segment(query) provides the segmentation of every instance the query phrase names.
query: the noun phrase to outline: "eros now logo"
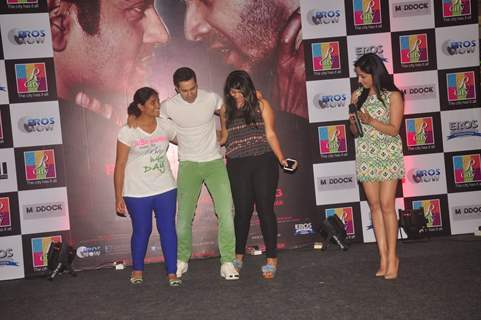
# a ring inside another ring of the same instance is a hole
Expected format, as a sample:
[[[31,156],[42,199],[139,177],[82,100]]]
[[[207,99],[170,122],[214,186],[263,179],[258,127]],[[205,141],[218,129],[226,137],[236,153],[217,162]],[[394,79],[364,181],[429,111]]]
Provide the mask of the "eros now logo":
[[[438,182],[441,174],[441,169],[439,168],[432,168],[428,169],[413,169],[408,172],[407,177],[411,183],[423,183]]]
[[[369,53],[373,53],[379,56],[382,60],[386,60],[383,55],[384,50],[383,49],[383,45],[371,45],[373,46],[360,47],[356,47],[355,50],[356,60],[358,59],[365,54]]]
[[[14,256],[14,252],[12,248],[8,248],[6,249],[0,249],[0,259],[12,258]]]
[[[448,140],[467,136],[476,136],[481,137],[481,133],[480,135],[478,128],[479,128],[478,120],[464,120],[466,121],[449,122],[449,126],[450,134],[447,138]]]
[[[333,190],[350,189],[356,187],[355,179],[353,175],[341,175],[343,176],[317,177],[317,184],[319,191]]]
[[[79,246],[76,251],[76,255],[80,258],[96,257],[101,255],[101,247],[99,246],[88,247],[84,246]]]
[[[307,15],[307,19],[310,24],[313,25],[330,24],[334,23],[338,23],[341,15],[341,10],[328,10],[324,11],[315,9],[314,10],[310,10]]]
[[[16,260],[14,259],[15,253],[13,249],[11,248],[0,248],[0,267],[5,266],[18,267],[19,265],[18,261],[14,261]]]
[[[444,42],[442,46],[442,50],[444,54],[449,56],[458,55],[471,54],[475,53],[477,45],[476,40],[448,40]]]
[[[22,117],[18,122],[18,127],[22,132],[29,133],[35,132],[52,131],[54,130],[55,121],[54,117],[34,118],[36,117]]]
[[[304,235],[313,234],[314,232],[312,227],[312,223],[305,223],[301,224],[295,224],[295,235]]]
[[[34,29],[30,30],[24,29],[11,29],[8,34],[8,38],[11,43],[17,45],[25,45],[40,44],[44,44],[47,34],[45,30],[40,29],[38,30]]]
[[[314,106],[317,108],[323,109],[334,108],[344,107],[346,104],[347,99],[347,95],[345,94],[316,94],[313,99]]]

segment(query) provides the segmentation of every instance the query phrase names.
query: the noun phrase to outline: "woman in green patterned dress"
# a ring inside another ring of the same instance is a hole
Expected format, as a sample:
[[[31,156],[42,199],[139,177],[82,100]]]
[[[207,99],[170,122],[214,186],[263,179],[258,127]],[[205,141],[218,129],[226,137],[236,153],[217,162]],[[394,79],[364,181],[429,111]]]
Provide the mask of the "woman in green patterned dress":
[[[361,87],[352,94],[352,102],[357,106],[358,116],[362,124],[363,136],[356,139],[356,167],[357,179],[361,182],[369,203],[374,230],[380,257],[380,265],[376,275],[388,279],[397,279],[399,264],[399,259],[397,253],[397,237],[398,223],[395,208],[395,193],[398,182],[404,175],[404,167],[401,138],[399,132],[403,116],[403,94],[394,84],[387,71],[381,59],[375,54],[364,54],[354,64],[359,83]],[[350,114],[351,127],[354,126],[353,114]]]

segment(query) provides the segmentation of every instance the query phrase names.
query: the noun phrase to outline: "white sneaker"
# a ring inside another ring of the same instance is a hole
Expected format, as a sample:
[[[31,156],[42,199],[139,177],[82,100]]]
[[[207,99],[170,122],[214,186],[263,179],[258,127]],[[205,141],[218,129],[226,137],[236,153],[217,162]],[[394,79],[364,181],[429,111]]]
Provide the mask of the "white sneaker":
[[[239,278],[239,274],[237,270],[235,268],[232,262],[226,262],[221,265],[220,274],[225,280],[238,280]]]
[[[177,269],[176,274],[178,278],[181,278],[183,274],[187,272],[188,270],[188,262],[180,261],[182,260],[177,260]]]

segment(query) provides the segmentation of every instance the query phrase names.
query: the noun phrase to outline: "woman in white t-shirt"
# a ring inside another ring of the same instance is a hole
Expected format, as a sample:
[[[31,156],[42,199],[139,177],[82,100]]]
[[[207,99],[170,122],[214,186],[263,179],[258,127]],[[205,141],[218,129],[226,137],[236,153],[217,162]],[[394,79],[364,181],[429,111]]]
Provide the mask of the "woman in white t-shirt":
[[[137,115],[137,128],[122,127],[118,135],[116,160],[114,180],[117,213],[125,217],[127,210],[131,218],[133,230],[131,241],[131,248],[133,269],[130,281],[134,284],[142,283],[143,279],[144,261],[149,239],[152,229],[152,212],[154,212],[158,231],[160,235],[161,244],[170,286],[178,286],[181,282],[176,276],[177,246],[177,239],[175,227],[176,199],[177,192],[176,185],[166,154],[170,142],[174,139],[176,134],[174,126],[170,120],[160,117],[160,107],[158,94],[153,88],[143,87],[136,91],[133,101],[129,106],[129,112]]]

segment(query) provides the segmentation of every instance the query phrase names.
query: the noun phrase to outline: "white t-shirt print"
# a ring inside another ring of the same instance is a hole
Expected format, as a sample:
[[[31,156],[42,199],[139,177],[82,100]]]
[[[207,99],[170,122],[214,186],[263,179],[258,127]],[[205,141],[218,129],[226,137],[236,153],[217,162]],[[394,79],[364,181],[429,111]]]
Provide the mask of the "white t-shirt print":
[[[168,159],[166,155],[169,145],[169,140],[173,140],[176,135],[175,127],[171,120],[163,118],[157,118],[157,128],[150,134],[144,131],[140,128],[129,128],[127,125],[121,128],[118,135],[118,141],[130,147],[126,166],[123,190],[123,196],[132,197],[145,197],[159,194],[176,188],[176,183],[172,173]]]

